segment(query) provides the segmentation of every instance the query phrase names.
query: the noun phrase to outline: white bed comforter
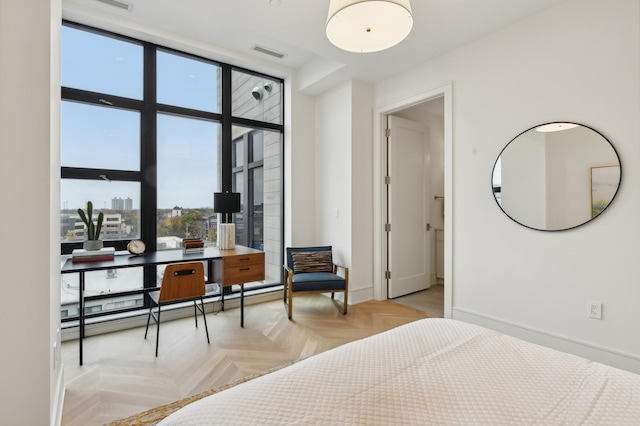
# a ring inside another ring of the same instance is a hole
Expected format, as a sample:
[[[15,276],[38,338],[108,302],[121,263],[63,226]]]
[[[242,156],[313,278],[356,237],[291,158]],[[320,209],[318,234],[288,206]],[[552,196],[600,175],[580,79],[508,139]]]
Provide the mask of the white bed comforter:
[[[640,425],[640,376],[527,342],[474,325],[447,319],[425,319],[316,355],[283,369],[197,401],[166,418],[160,425],[305,425],[388,425],[465,424],[506,425],[541,424],[583,425],[587,424]]]

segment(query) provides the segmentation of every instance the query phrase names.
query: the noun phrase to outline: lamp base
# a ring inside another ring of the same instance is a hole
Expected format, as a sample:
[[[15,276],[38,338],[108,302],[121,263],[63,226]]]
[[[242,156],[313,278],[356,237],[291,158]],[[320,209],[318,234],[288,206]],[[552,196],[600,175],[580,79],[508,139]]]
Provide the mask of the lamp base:
[[[218,229],[217,234],[218,248],[222,250],[231,249],[235,248],[235,223],[218,223]]]

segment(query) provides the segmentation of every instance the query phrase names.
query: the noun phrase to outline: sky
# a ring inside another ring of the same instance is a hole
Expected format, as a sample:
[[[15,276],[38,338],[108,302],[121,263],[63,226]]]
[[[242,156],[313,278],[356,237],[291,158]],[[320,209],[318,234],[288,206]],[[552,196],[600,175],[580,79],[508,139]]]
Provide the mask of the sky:
[[[158,115],[157,142],[158,208],[171,208],[177,205],[186,208],[212,207],[213,194],[216,190],[217,146],[219,127],[217,123],[162,114]],[[63,101],[62,105],[61,136],[61,166],[140,171],[140,116],[138,112]],[[138,100],[142,99],[142,46],[105,37],[63,26],[62,35],[62,86],[111,94]],[[219,68],[214,65],[165,52],[159,52],[157,60],[158,102],[218,113],[217,75]],[[84,207],[90,199],[96,208],[110,208],[112,198],[132,198],[135,209],[140,207],[140,184],[127,182],[72,180],[63,179],[61,186],[61,209]]]

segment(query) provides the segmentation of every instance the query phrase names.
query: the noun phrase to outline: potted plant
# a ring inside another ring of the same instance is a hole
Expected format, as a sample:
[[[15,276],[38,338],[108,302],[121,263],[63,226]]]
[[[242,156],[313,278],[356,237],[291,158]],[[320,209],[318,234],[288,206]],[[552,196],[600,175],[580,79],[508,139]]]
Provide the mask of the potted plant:
[[[94,224],[92,217],[93,211],[93,206],[91,201],[88,201],[86,214],[81,208],[78,208],[78,213],[81,219],[87,227],[87,237],[82,247],[86,250],[100,250],[103,246],[103,242],[99,238],[104,218],[104,215],[101,211],[98,215],[97,224]]]

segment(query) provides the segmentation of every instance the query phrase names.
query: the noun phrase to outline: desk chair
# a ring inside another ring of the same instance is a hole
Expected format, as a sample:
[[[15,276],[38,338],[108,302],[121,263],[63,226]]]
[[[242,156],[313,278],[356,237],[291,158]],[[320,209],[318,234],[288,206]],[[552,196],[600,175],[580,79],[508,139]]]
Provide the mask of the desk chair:
[[[193,301],[195,322],[197,327],[197,309],[202,313],[207,337],[207,342],[210,343],[203,301],[203,297],[205,294],[205,284],[203,263],[199,262],[191,262],[187,263],[180,263],[170,264],[166,267],[162,281],[161,290],[147,293],[151,299],[151,303],[145,333],[146,340],[151,316],[157,324],[156,349],[156,358],[158,355],[158,349],[160,329],[160,320],[161,306],[170,303],[181,301]],[[157,306],[157,317],[153,310],[153,306]],[[199,298],[200,306],[196,303]]]
[[[332,246],[319,246],[315,247],[308,247],[286,248],[287,264],[283,265],[284,269],[284,303],[288,305],[288,318],[292,319],[293,296],[297,294],[331,293],[331,298],[334,304],[343,315],[347,313],[348,301],[348,290],[349,268],[344,266],[334,264],[332,258]],[[337,302],[334,297],[336,292],[344,293],[342,307]],[[344,276],[337,275],[339,267],[343,270]]]

